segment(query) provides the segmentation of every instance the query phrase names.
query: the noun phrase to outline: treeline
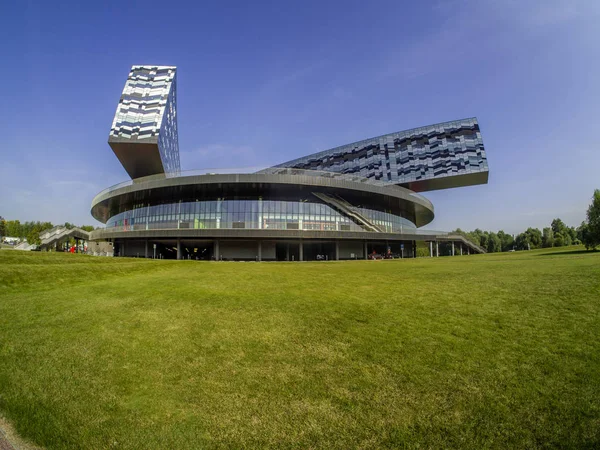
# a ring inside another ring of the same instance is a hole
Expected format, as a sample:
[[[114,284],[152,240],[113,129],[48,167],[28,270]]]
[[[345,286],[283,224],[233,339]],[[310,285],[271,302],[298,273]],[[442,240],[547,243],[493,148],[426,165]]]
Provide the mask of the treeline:
[[[554,219],[549,227],[545,227],[541,231],[537,228],[530,228],[516,236],[506,233],[502,230],[497,232],[485,231],[478,229],[468,232],[456,228],[452,233],[461,235],[475,244],[484,248],[488,253],[516,250],[523,250],[547,247],[558,247],[583,244],[590,250],[600,246],[600,190],[596,189],[593,194],[592,201],[587,211],[586,220],[577,228],[568,226],[559,218]],[[49,222],[25,222],[21,224],[19,220],[7,221],[0,215],[0,237],[7,236],[25,239],[31,244],[40,244],[39,234],[44,231],[55,226]],[[93,231],[94,227],[90,225],[79,226],[84,231]],[[67,222],[63,225],[69,229],[76,226]]]
[[[559,247],[564,246],[577,245],[583,242],[582,228],[569,227],[559,218],[552,220],[551,226],[545,228],[541,231],[537,228],[529,228],[525,231],[515,236],[507,233],[501,230],[497,232],[477,230],[467,232],[457,228],[453,233],[461,235],[475,244],[485,249],[488,253],[497,252],[504,252],[514,250],[525,250],[546,247]]]
[[[43,231],[53,228],[55,225],[50,222],[46,222],[34,221],[21,223],[19,220],[6,220],[0,216],[0,237],[14,237],[22,239],[26,239],[29,244],[34,244],[39,245],[41,242],[39,236]],[[93,231],[94,227],[90,225],[85,225],[78,227],[85,231]],[[69,229],[76,227],[76,225],[67,222],[62,225]]]
[[[489,253],[516,250],[524,250],[540,248],[557,247],[584,244],[587,249],[594,249],[600,245],[600,190],[596,189],[586,215],[586,220],[577,228],[568,226],[559,218],[554,219],[549,227],[545,227],[541,231],[537,228],[529,228],[515,237],[501,230],[497,232],[483,231],[479,229],[469,232],[458,229],[452,233],[461,235],[475,244],[481,246]]]

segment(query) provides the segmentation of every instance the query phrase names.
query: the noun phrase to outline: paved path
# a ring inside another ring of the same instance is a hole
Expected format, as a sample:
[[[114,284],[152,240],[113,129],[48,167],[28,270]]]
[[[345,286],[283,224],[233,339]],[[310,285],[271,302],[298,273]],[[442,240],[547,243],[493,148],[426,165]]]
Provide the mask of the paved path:
[[[14,448],[8,441],[4,435],[2,431],[0,431],[0,450],[14,450]]]
[[[1,415],[0,418],[0,450],[43,450],[43,447],[38,447],[21,438],[19,435],[17,435],[10,423],[5,420]]]

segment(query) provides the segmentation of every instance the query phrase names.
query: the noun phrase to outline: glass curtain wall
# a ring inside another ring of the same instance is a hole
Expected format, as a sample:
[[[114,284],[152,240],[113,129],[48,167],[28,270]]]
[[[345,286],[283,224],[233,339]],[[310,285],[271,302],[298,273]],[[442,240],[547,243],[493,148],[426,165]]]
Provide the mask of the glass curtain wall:
[[[152,206],[140,206],[111,217],[106,224],[107,229],[118,229],[124,231],[164,229],[237,229],[241,228],[258,229],[337,231],[365,231],[364,228],[326,204],[307,202],[248,200],[226,200],[219,199],[211,201],[183,202]],[[390,213],[363,208],[355,208],[363,215],[386,232],[401,232],[405,229],[416,229],[415,225],[407,219]]]

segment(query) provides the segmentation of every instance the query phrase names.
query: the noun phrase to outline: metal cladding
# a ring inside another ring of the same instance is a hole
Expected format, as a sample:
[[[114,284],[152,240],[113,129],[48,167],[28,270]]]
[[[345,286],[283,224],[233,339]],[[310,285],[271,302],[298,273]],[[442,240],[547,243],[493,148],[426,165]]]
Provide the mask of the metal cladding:
[[[477,118],[471,118],[432,125],[389,134],[364,140],[316,153],[275,166],[313,170],[320,170],[357,175],[403,186],[417,192],[488,183],[488,164]]]
[[[133,66],[130,72],[118,104],[109,135],[109,144],[131,178],[135,178],[162,173],[175,174],[180,171],[176,105],[176,66]]]

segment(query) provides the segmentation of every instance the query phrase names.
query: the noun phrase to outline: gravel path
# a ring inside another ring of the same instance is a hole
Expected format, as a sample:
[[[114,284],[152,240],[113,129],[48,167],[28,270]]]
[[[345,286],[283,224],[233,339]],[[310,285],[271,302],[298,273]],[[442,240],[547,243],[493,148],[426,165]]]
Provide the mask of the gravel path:
[[[14,448],[8,441],[5,437],[2,431],[0,431],[0,450],[14,450]]]
[[[0,416],[0,450],[44,450],[40,447],[36,447],[18,436],[10,423]]]

